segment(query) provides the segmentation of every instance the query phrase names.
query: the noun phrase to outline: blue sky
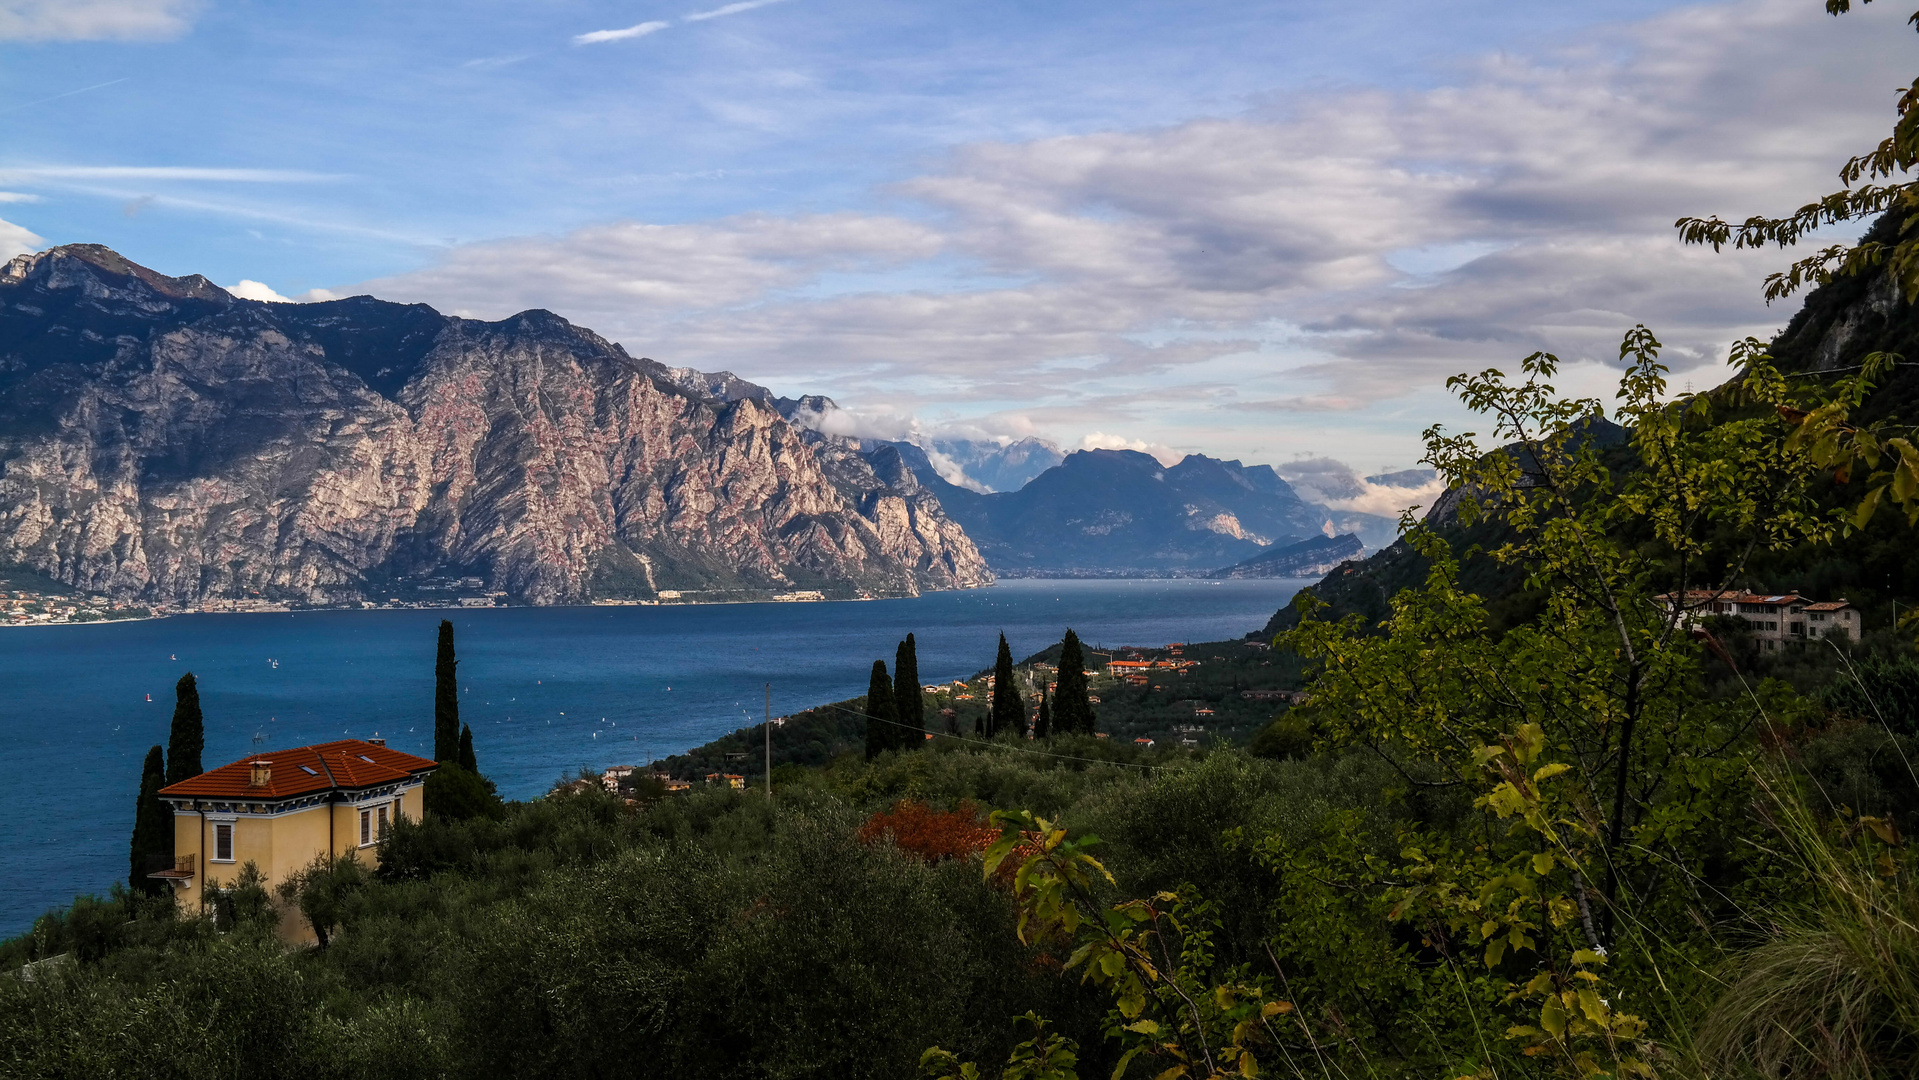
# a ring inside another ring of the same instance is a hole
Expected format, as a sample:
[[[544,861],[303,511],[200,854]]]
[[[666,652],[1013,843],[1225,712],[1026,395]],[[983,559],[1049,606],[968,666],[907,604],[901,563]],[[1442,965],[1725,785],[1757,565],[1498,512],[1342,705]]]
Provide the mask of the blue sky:
[[[1068,446],[1105,442],[1275,460],[1328,452],[1366,468],[1411,463],[1418,430],[1447,409],[1438,388],[1450,370],[1512,360],[1541,343],[1595,359],[1634,320],[1664,320],[1685,364],[1707,365],[1732,337],[1785,321],[1756,303],[1761,261],[1679,253],[1669,231],[1677,212],[1780,210],[1823,192],[1840,157],[1883,129],[1908,40],[1892,11],[1828,19],[1813,0],[1686,6],[1663,3],[891,3],[808,0],[753,4],[0,0],[0,216],[14,247],[97,241],[164,272],[260,283],[287,297],[368,291],[486,318],[546,306],[664,362],[733,370],[787,392],[826,391],[879,429],[1046,435]]]

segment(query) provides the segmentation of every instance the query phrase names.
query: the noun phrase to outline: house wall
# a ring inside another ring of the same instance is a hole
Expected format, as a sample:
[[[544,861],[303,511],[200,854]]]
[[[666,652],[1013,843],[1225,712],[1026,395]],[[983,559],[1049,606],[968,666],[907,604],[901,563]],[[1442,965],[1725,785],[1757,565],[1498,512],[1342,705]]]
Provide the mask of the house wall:
[[[311,863],[318,854],[353,855],[370,869],[378,866],[377,843],[360,846],[359,811],[384,805],[416,822],[423,816],[423,786],[416,784],[393,796],[317,805],[288,813],[255,815],[175,811],[175,855],[195,855],[195,877],[173,887],[177,902],[188,916],[200,914],[206,887],[230,886],[249,861],[263,872],[269,892]],[[315,937],[295,906],[275,899],[281,910],[280,937],[292,943],[311,943]],[[215,819],[234,824],[234,859],[230,862],[211,862]]]

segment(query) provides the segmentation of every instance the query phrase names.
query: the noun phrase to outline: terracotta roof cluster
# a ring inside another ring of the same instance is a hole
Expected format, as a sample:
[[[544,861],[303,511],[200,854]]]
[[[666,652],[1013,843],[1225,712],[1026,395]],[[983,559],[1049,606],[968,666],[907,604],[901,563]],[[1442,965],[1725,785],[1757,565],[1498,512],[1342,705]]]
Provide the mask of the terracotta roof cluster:
[[[251,801],[274,801],[336,789],[361,789],[410,779],[436,768],[436,762],[364,740],[351,739],[256,754],[200,774],[161,789],[161,797],[225,799]]]
[[[1826,611],[1840,610],[1852,606],[1846,601],[1812,602],[1799,593],[1773,594],[1760,594],[1741,591],[1718,591],[1706,589],[1686,590],[1682,602],[1689,606],[1714,602],[1779,604],[1804,603],[1807,610]],[[1676,593],[1664,593],[1656,599],[1669,601],[1677,597]]]

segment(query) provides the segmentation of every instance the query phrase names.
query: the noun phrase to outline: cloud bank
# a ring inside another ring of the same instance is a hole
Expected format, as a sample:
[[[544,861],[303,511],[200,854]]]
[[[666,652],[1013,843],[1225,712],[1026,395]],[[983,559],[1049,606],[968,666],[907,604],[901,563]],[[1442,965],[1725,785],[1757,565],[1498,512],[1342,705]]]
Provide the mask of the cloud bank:
[[[18,254],[35,252],[45,247],[46,241],[41,237],[25,228],[7,221],[0,219],[0,259],[9,259]]]
[[[199,0],[0,0],[0,41],[168,40],[185,32],[202,6]]]
[[[1791,315],[1760,303],[1758,282],[1779,253],[1716,254],[1679,245],[1671,222],[1685,213],[1747,214],[1793,207],[1832,186],[1838,163],[1884,134],[1908,41],[1894,13],[1872,10],[1833,20],[1802,0],[1697,7],[1589,35],[1558,51],[1481,57],[1435,88],[1339,90],[1161,128],[968,145],[872,198],[897,210],[725,218],[672,226],[627,222],[457,247],[422,271],[353,287],[493,318],[532,306],[553,309],[666,361],[834,395],[855,408],[1017,419],[1073,441],[1115,429],[1151,445],[1193,445],[1202,436],[1248,448],[1269,428],[1331,413],[1416,432],[1431,413],[1393,420],[1392,409],[1438,401],[1444,377],[1547,349],[1602,376],[1622,332],[1638,321],[1654,327],[1679,370],[1717,364],[1731,339],[1773,331]]]
[[[1335,509],[1395,518],[1405,509],[1412,506],[1429,507],[1445,488],[1445,483],[1428,469],[1413,469],[1383,476],[1363,477],[1343,462],[1328,457],[1301,458],[1276,466],[1276,470],[1303,498]]]

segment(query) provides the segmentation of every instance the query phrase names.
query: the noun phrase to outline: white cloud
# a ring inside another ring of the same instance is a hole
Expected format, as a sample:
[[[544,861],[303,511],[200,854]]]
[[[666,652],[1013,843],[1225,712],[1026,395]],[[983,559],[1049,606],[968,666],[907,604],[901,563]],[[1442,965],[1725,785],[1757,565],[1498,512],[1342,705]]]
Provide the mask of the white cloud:
[[[593,44],[630,39],[647,36],[669,27],[670,23],[662,21],[648,21],[621,29],[595,31],[576,35],[572,40],[575,45]]]
[[[0,191],[0,203],[35,203],[41,201],[40,197],[32,194]]]
[[[384,296],[429,299],[451,311],[499,318],[528,307],[548,307],[600,329],[597,316],[622,310],[656,325],[696,313],[715,313],[809,281],[823,271],[869,269],[932,256],[941,243],[934,230],[902,219],[842,214],[787,218],[752,215],[695,225],[614,224],[578,230],[561,238],[529,238],[470,245],[454,249],[434,268],[354,288]]]
[[[46,244],[44,239],[25,228],[7,221],[0,219],[0,259],[10,259],[15,255],[40,251]]]
[[[1412,506],[1430,507],[1445,488],[1445,482],[1437,477],[1411,485],[1378,483],[1364,477],[1343,462],[1326,456],[1300,459],[1275,466],[1276,470],[1303,498],[1334,509],[1396,518],[1401,511]]]
[[[1184,458],[1186,454],[1162,443],[1123,437],[1096,431],[1087,434],[1081,438],[1079,449],[1086,450],[1111,449],[1138,451],[1152,456],[1164,466],[1170,467]]]
[[[0,41],[161,40],[173,38],[186,31],[203,4],[198,0],[0,0]]]
[[[296,301],[278,293],[266,284],[249,279],[243,279],[236,284],[222,287],[229,293],[242,299],[276,303],[292,303]]]
[[[690,23],[733,15],[779,3],[785,0],[742,0],[742,2],[731,3],[716,9],[686,15],[683,20]]]
[[[1022,417],[1073,440],[1133,432],[1113,445],[1252,447],[1283,438],[1266,432],[1330,412],[1413,433],[1431,419],[1445,376],[1551,349],[1575,368],[1603,376],[1623,330],[1644,321],[1668,344],[1667,359],[1710,383],[1731,339],[1773,331],[1792,314],[1760,303],[1759,279],[1784,259],[1778,252],[1715,253],[1679,245],[1671,223],[1682,214],[1744,215],[1792,208],[1830,187],[1837,164],[1884,135],[1890,102],[1880,88],[1903,82],[1905,33],[1880,5],[1836,20],[1800,0],[1690,7],[1631,26],[1595,31],[1563,51],[1487,57],[1436,89],[1343,90],[1287,100],[1280,109],[1145,130],[963,146],[923,174],[877,194],[909,203],[900,214],[751,215],[669,226],[630,222],[455,248],[435,267],[357,288],[496,318],[525,307],[548,307],[657,358],[911,414],[933,408]],[[867,291],[811,289],[825,273],[909,268],[920,287]],[[1335,447],[1342,456],[1404,455],[1404,439],[1388,448]]]

